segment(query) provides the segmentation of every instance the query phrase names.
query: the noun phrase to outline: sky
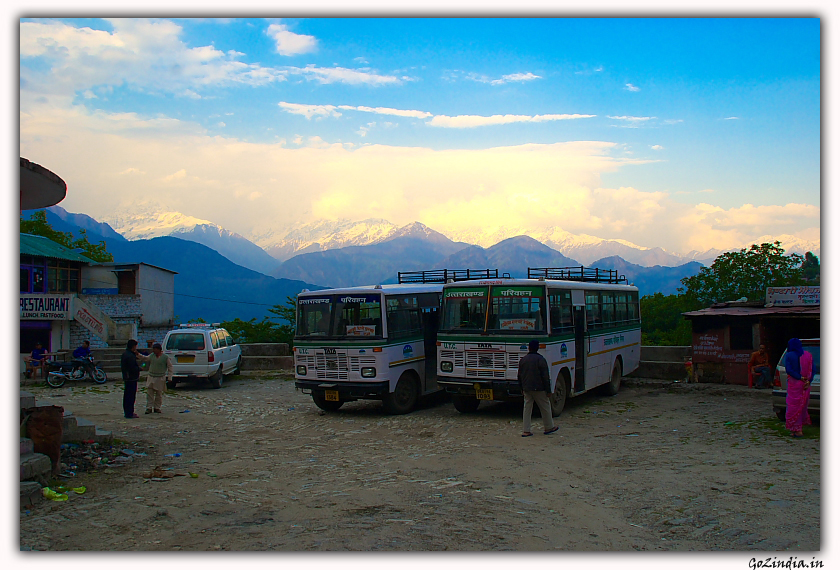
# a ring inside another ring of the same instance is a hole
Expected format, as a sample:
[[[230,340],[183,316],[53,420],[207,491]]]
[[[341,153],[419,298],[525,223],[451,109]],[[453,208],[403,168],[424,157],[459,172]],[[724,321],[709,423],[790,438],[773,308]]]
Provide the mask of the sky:
[[[102,218],[147,201],[209,221],[251,238],[317,220],[383,218],[400,225],[418,221],[444,233],[485,231],[499,227],[553,228],[682,253],[740,246],[760,236],[785,234],[820,242],[821,27],[820,18],[319,18],[20,19],[20,154],[58,173],[69,185],[63,208]]]

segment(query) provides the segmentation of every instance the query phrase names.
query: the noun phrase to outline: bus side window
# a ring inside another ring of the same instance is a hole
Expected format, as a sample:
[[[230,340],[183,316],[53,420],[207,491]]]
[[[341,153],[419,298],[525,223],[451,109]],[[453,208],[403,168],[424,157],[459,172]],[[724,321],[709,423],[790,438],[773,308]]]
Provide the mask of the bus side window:
[[[628,295],[624,291],[616,294],[616,322],[624,322],[628,320],[627,303],[627,299]]]
[[[585,296],[587,323],[589,328],[600,328],[602,320],[601,319],[600,295],[597,291],[586,291]]]
[[[572,328],[571,292],[567,291],[554,291],[549,294],[550,316],[552,332],[558,332]]]
[[[634,292],[630,292],[628,302],[628,312],[629,318],[633,320],[634,322],[638,322],[640,317],[639,310],[639,297],[637,291],[632,291]]]
[[[615,322],[615,303],[614,305],[615,294],[611,292],[605,291],[601,293],[602,305],[602,319],[605,326],[609,326]]]
[[[389,338],[396,339],[417,334],[421,331],[421,327],[420,309],[417,297],[404,297],[402,298],[388,298],[386,303],[387,307],[387,318],[389,333]]]

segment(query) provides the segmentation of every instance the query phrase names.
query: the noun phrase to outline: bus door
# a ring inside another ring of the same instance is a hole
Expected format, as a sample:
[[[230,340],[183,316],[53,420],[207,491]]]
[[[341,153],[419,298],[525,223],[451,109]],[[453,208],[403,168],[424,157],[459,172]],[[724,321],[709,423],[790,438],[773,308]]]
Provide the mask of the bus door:
[[[571,290],[572,300],[574,324],[575,336],[575,371],[573,391],[575,393],[585,390],[585,377],[587,362],[587,353],[589,353],[587,323],[585,307],[585,296],[583,290]]]
[[[437,384],[437,335],[439,326],[441,295],[437,293],[420,295],[418,300],[421,308],[421,316],[423,332],[425,361],[424,365],[423,393],[440,390]]]

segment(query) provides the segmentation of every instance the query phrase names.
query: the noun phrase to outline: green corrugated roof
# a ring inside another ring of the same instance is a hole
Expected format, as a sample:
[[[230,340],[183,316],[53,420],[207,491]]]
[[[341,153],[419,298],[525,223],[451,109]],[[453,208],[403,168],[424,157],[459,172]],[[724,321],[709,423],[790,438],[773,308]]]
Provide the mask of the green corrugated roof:
[[[89,263],[93,262],[92,260],[61,245],[45,237],[28,234],[24,233],[20,233],[20,254],[37,256]]]

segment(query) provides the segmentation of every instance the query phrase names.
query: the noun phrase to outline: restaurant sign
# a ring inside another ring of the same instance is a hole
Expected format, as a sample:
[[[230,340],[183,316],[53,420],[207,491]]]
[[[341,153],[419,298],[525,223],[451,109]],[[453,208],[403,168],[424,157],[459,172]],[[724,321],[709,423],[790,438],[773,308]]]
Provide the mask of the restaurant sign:
[[[72,308],[74,295],[63,294],[22,294],[20,297],[20,320],[73,320]]]
[[[792,286],[790,287],[768,287],[766,291],[766,305],[778,307],[785,306],[820,306],[820,286]]]

